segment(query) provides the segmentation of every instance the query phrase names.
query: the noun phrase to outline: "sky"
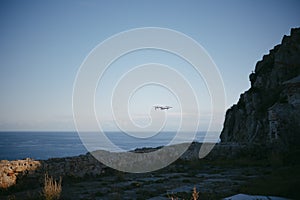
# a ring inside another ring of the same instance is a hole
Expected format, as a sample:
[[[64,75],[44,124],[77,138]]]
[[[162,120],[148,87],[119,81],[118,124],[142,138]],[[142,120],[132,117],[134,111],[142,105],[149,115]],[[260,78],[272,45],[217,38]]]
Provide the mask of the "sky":
[[[111,36],[130,29],[148,27],[158,27],[176,30],[194,39],[206,50],[218,68],[224,84],[226,95],[226,109],[237,102],[240,95],[250,87],[248,76],[255,67],[256,63],[276,45],[280,43],[283,35],[289,35],[291,28],[300,26],[300,2],[290,0],[260,1],[233,0],[223,1],[191,1],[161,0],[145,1],[134,0],[126,1],[105,0],[95,1],[84,0],[46,1],[27,1],[1,0],[0,6],[0,131],[74,131],[75,127],[73,119],[72,102],[72,95],[74,83],[78,70],[85,59],[96,46]],[[208,119],[212,114],[218,115],[217,120],[211,124],[214,130],[221,130],[225,114],[224,112],[209,113],[211,105],[208,92],[203,81],[188,64],[173,55],[159,51],[144,50],[130,54],[114,63],[100,82],[95,95],[95,111],[105,130],[116,130],[110,108],[112,89],[119,77],[134,65],[152,62],[157,62],[171,66],[185,76],[195,90],[198,100],[201,117],[199,130],[207,129]],[[169,116],[166,126],[166,130],[173,130],[177,128],[179,123],[180,103],[174,94],[166,88],[156,85],[148,85],[136,91],[132,96],[128,104],[128,109],[137,124],[143,127],[150,123],[149,113],[152,105],[160,104],[174,107],[165,113]],[[191,110],[189,117],[197,117]]]

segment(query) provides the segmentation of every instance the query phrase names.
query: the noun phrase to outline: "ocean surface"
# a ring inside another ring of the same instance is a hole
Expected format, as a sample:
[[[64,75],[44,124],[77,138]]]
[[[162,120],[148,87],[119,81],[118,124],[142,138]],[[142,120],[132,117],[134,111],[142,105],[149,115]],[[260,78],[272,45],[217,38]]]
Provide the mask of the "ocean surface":
[[[77,132],[0,132],[0,160],[8,159],[7,160],[23,159],[28,157],[42,160],[50,158],[74,156],[88,153],[88,151],[82,142]],[[104,134],[110,141],[124,151],[134,150],[136,148],[164,146],[169,145],[170,141],[175,137],[176,133],[174,132],[163,132],[148,138],[139,138],[133,137],[121,132],[108,132]],[[103,149],[113,151],[119,151],[121,150],[109,149],[105,148],[105,146],[93,138],[97,136],[97,133],[87,133],[86,136],[91,143],[88,144],[92,150]],[[209,132],[207,137],[209,142],[219,142],[218,136],[220,134],[216,132]],[[203,142],[206,132],[198,132],[195,138],[193,141]],[[183,143],[190,139],[182,138],[177,139],[175,143]]]

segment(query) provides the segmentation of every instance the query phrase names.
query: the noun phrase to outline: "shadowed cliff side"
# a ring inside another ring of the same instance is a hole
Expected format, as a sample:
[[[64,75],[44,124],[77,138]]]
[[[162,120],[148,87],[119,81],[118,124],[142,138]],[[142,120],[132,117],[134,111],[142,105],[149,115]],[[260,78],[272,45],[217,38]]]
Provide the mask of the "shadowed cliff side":
[[[300,132],[300,28],[291,29],[291,35],[283,37],[281,44],[276,46],[256,64],[255,71],[249,75],[251,85],[250,89],[241,95],[238,103],[227,110],[224,124],[221,136],[222,143],[234,142],[235,143],[258,144],[275,144],[286,150],[291,147],[295,147],[299,144]]]

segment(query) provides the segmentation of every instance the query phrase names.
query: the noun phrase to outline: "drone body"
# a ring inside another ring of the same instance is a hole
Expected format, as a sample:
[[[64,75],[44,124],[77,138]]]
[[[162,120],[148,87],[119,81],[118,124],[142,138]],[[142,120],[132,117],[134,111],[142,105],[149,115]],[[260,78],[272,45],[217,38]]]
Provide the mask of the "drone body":
[[[155,110],[159,109],[162,110],[167,110],[173,107],[169,106],[154,106]]]

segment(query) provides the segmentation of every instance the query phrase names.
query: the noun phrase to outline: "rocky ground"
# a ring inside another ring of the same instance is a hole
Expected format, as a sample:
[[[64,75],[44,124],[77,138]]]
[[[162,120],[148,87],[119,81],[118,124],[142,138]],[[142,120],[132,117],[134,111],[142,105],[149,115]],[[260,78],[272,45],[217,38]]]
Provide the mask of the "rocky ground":
[[[90,154],[83,156],[68,158],[50,159],[46,161],[41,161],[42,168],[31,173],[24,173],[22,177],[18,176],[17,184],[5,189],[1,189],[0,194],[0,199],[42,199],[43,176],[44,178],[45,168],[49,174],[57,178],[59,174],[63,178],[61,199],[170,199],[174,198],[183,199],[190,199],[194,186],[199,193],[200,199],[219,199],[240,193],[280,196],[297,199],[300,195],[297,188],[300,184],[299,162],[290,162],[290,160],[295,158],[297,154],[286,156],[272,154],[268,157],[262,157],[258,154],[254,155],[248,154],[247,151],[254,152],[250,149],[238,151],[239,155],[233,156],[214,156],[227,154],[233,149],[226,147],[217,146],[213,152],[205,159],[200,160],[188,154],[189,157],[184,156],[166,168],[150,173],[125,173],[106,167],[92,158]],[[199,144],[193,144],[191,148],[193,152],[198,148]],[[69,173],[64,173],[67,165]],[[73,172],[78,171],[78,176]],[[224,152],[221,154],[217,151]]]
[[[77,197],[84,199],[170,199],[173,197],[188,199],[190,199],[193,189],[195,186],[200,193],[201,199],[212,199],[224,197],[239,192],[239,187],[254,178],[270,171],[266,168],[252,167],[246,167],[242,168],[238,167],[222,167],[207,165],[192,168],[184,164],[176,164],[158,172],[143,174],[126,174],[119,172],[112,176],[104,176],[96,179],[73,182],[65,187],[64,197],[67,199],[73,199]],[[75,191],[71,198],[68,194],[73,191]]]

